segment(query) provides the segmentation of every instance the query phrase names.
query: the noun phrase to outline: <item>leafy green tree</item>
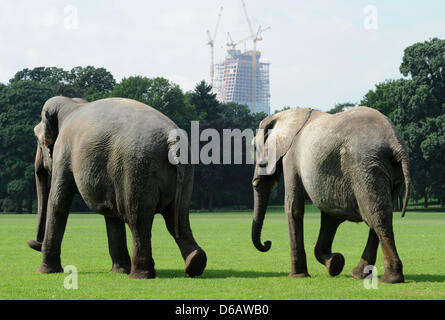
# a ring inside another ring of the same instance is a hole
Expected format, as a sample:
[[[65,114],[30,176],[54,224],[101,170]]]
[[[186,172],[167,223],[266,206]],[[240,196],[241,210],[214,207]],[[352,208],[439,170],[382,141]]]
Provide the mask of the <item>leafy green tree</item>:
[[[18,80],[11,83],[0,91],[0,198],[7,198],[11,200],[15,203],[15,211],[19,213],[23,211],[23,202],[26,201],[27,205],[27,212],[32,211],[32,204],[35,197],[34,164],[34,158],[36,147],[36,138],[34,137],[33,128],[40,120],[40,115],[42,107],[45,101],[51,97],[53,93],[51,87],[43,82],[39,82],[32,80]]]
[[[253,114],[251,113],[249,107],[246,105],[239,104],[234,102],[230,102],[221,105],[221,117],[233,119],[234,123],[238,123],[242,130],[249,128],[255,130],[258,128],[259,122],[268,116],[265,112],[260,112]]]
[[[208,122],[218,119],[222,117],[222,107],[220,103],[216,98],[216,94],[212,93],[212,87],[203,80],[196,85],[193,92],[192,91],[191,100],[192,104],[194,105],[198,116]]]
[[[386,81],[377,85],[375,89],[368,92],[360,103],[377,109],[389,117],[395,124],[401,132],[409,151],[414,199],[423,198],[426,207],[431,196],[437,197],[444,205],[443,181],[445,181],[445,163],[442,152],[444,145],[443,123],[445,111],[445,41],[435,38],[422,43],[417,43],[405,49],[400,71],[407,78]]]
[[[111,93],[111,96],[128,98],[136,100],[155,108],[163,113],[173,120],[179,127],[187,131],[190,129],[190,121],[198,119],[193,106],[187,102],[183,93],[179,86],[171,82],[164,78],[150,78],[139,76],[133,76],[128,78],[124,78],[120,83],[116,85]]]
[[[444,175],[445,167],[445,113],[435,118],[428,118],[423,125],[424,131],[423,136],[424,138],[420,144],[420,149],[425,160],[428,165],[427,173],[431,175],[428,180],[431,181],[430,190],[432,196],[439,200],[440,205],[445,206],[445,173]]]
[[[33,69],[24,69],[16,73],[14,77],[10,81],[10,83],[27,80],[41,83],[51,88],[53,92],[53,96],[60,95],[71,97],[80,97],[85,99],[91,101],[106,97],[110,94],[116,83],[113,75],[104,68],[96,68],[92,66],[82,67],[78,66],[69,71],[55,67],[37,67]]]
[[[224,130],[231,130],[238,129],[241,131],[248,129],[255,130],[258,128],[259,122],[267,116],[265,113],[260,113],[252,114],[247,106],[239,104],[233,102],[221,104],[215,99],[214,101],[212,97],[201,81],[196,87],[200,89],[194,92],[195,96],[206,97],[205,99],[200,99],[197,101],[208,101],[207,106],[219,103],[220,105],[214,108],[220,111],[212,116],[219,116],[219,118],[212,120],[203,122],[200,127],[201,131],[210,128],[214,129],[219,133],[220,141],[220,152],[219,164],[200,164],[195,167],[195,185],[192,199],[192,203],[194,207],[211,211],[216,207],[234,207],[251,208],[253,203],[251,181],[254,168],[254,164],[245,163],[247,148],[252,143],[244,138],[242,142],[242,150],[236,150],[241,153],[243,164],[235,164],[234,160],[235,146],[232,139],[230,154],[232,155],[231,164],[223,164],[224,153],[229,152],[223,144]],[[201,147],[209,142],[201,142]],[[205,111],[200,114],[208,114]]]
[[[215,207],[242,206],[248,209],[252,207],[251,181],[254,168],[254,164],[234,164],[233,158],[235,150],[233,142],[230,147],[232,158],[231,164],[224,164],[224,152],[228,152],[223,145],[224,130],[228,130],[238,129],[243,130],[247,128],[242,124],[236,122],[230,117],[226,118],[222,117],[205,123],[200,126],[200,132],[210,128],[216,130],[219,134],[219,148],[220,152],[219,157],[219,163],[205,164],[201,163],[195,166],[195,178],[194,191],[192,197],[192,203],[193,207],[210,211],[214,211]],[[246,159],[246,154],[247,150],[246,145],[250,145],[250,141],[243,139],[242,146],[242,159]],[[209,142],[200,142],[200,151],[203,146]]]
[[[357,106],[356,105],[356,104],[349,102],[345,102],[347,103],[337,103],[333,108],[326,112],[332,114],[333,114],[345,111],[346,110],[349,108]]]
[[[59,82],[69,83],[69,73],[61,68],[53,67],[35,67],[37,68],[30,69],[26,68],[16,73],[9,83],[20,81],[34,81],[47,84],[51,86]]]
[[[434,38],[422,43],[417,43],[405,49],[402,63],[400,67],[400,71],[405,77],[409,76],[414,80],[419,80],[428,85],[428,87],[432,89],[432,95],[443,101],[445,94],[445,40]]]
[[[10,81],[10,83],[14,83],[20,81],[35,81],[45,85],[46,86],[51,88],[53,92],[52,94],[53,96],[60,95],[71,97],[80,97],[81,93],[73,87],[70,79],[69,72],[64,70],[60,68],[52,67],[37,67],[33,69],[28,69],[26,68],[16,73],[14,77]]]
[[[116,81],[113,75],[108,71],[104,68],[97,68],[92,66],[82,67],[79,66],[74,68],[69,72],[69,76],[70,82],[78,94],[78,97],[81,97],[89,101],[92,101],[108,97],[116,85]]]

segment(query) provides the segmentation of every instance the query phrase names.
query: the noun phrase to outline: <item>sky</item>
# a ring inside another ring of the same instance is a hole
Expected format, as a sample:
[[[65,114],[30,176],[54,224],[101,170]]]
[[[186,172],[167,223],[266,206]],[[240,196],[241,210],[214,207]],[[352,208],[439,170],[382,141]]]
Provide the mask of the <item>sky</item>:
[[[55,66],[69,70],[78,65],[104,67],[114,75],[117,81],[130,76],[164,77],[177,84],[185,91],[192,90],[198,81],[210,79],[210,48],[207,44],[206,30],[214,31],[219,10],[223,7],[220,25],[215,41],[215,62],[223,61],[226,52],[227,33],[230,32],[234,41],[249,37],[249,31],[240,0],[125,0],[68,0],[0,0],[0,82],[7,83],[19,70],[41,66]],[[244,0],[254,29],[270,27],[262,36],[257,45],[262,61],[271,63],[270,70],[271,111],[286,107],[311,107],[326,111],[337,103],[348,102],[358,103],[368,91],[384,80],[402,78],[399,69],[405,47],[437,37],[445,40],[445,0],[412,1],[408,0],[376,0],[372,1],[350,0]],[[252,41],[247,41],[244,48],[252,49]]]

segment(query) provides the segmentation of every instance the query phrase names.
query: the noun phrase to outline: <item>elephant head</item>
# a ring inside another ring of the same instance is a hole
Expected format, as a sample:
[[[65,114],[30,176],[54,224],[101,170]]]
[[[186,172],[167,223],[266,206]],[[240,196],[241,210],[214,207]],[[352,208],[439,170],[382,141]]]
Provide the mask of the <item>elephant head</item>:
[[[77,98],[72,99],[64,97],[53,97],[46,102],[42,110],[41,117],[41,122],[35,126],[34,133],[37,139],[37,147],[35,161],[35,171],[38,206],[37,204],[38,217],[36,241],[32,240],[28,240],[28,245],[37,251],[41,251],[41,244],[44,239],[46,219],[47,203],[50,190],[52,167],[53,153],[54,145],[57,139],[58,134],[62,119],[71,111],[82,103],[87,103],[84,100]]]
[[[272,115],[266,118],[260,123],[258,132],[253,142],[257,154],[257,158],[254,176],[252,181],[254,197],[254,213],[252,227],[252,240],[255,247],[260,251],[265,252],[269,250],[271,246],[271,241],[261,242],[261,232],[270,194],[273,188],[278,184],[282,171],[282,164],[281,160],[291,147],[295,137],[309,120],[312,110],[310,109],[292,109]]]

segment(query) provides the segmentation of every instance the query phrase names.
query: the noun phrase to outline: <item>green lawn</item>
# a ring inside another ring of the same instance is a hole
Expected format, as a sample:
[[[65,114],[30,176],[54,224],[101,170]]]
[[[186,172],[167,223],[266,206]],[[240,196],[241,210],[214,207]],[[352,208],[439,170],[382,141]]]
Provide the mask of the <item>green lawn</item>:
[[[283,299],[445,299],[445,213],[430,213],[410,212],[401,220],[399,212],[394,215],[396,242],[399,254],[404,264],[406,283],[393,285],[379,283],[377,289],[365,289],[363,281],[351,278],[350,272],[358,262],[367,238],[368,231],[366,224],[344,223],[339,229],[332,248],[345,256],[346,264],[342,274],[334,278],[330,277],[323,266],[316,261],[313,251],[319,228],[319,214],[309,206],[305,219],[305,241],[310,278],[292,279],[287,277],[290,267],[287,226],[282,208],[275,208],[266,216],[262,240],[272,240],[272,249],[266,253],[257,252],[250,241],[251,214],[246,212],[224,213],[196,213],[191,215],[191,224],[196,239],[205,250],[208,257],[207,269],[201,277],[192,279],[185,276],[183,269],[184,264],[174,241],[168,233],[161,216],[156,216],[153,228],[153,253],[156,264],[157,279],[141,280],[128,279],[126,275],[110,274],[111,262],[108,252],[104,218],[96,214],[71,214],[68,223],[62,248],[62,266],[75,265],[79,273],[77,290],[66,290],[63,285],[66,274],[43,275],[35,273],[41,262],[41,254],[28,248],[25,240],[35,238],[36,215],[12,215],[0,214],[0,299]],[[383,260],[379,249],[377,265],[379,275],[383,275]]]

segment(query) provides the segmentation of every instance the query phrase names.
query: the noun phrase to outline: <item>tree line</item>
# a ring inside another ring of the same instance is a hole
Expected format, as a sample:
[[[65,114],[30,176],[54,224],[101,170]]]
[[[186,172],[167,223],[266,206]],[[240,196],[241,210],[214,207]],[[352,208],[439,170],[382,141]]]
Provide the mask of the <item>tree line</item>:
[[[199,121],[201,130],[208,128],[216,129],[222,137],[223,129],[256,129],[260,121],[268,115],[261,113],[252,114],[247,106],[234,103],[222,103],[218,101],[210,86],[204,81],[199,82],[192,91],[185,92],[176,84],[162,77],[150,78],[142,76],[125,77],[118,83],[110,72],[105,69],[92,66],[78,67],[69,70],[53,67],[42,67],[21,70],[6,84],[0,84],[0,212],[36,212],[36,195],[34,175],[34,157],[37,143],[32,129],[40,120],[40,112],[45,101],[53,96],[80,97],[88,101],[109,97],[123,97],[138,100],[157,109],[169,117],[181,128],[190,133],[190,121]],[[391,119],[399,129],[408,147],[410,159],[412,184],[411,197],[415,200],[422,200],[426,207],[433,200],[445,207],[445,41],[435,38],[421,43],[417,43],[405,49],[400,69],[404,78],[382,81],[365,95],[360,103],[339,103],[327,112],[336,113],[357,105],[364,105],[377,109]],[[251,208],[253,203],[251,185],[254,165],[197,164],[195,168],[195,181],[191,208],[197,210],[213,210],[217,208]],[[284,188],[282,180],[271,196],[270,204],[283,204]],[[80,198],[76,197],[73,202],[72,211],[86,211],[87,207]]]
[[[411,199],[423,202],[424,207],[428,207],[432,200],[441,206],[445,207],[445,40],[434,38],[427,41],[414,44],[405,49],[400,69],[403,78],[386,80],[376,85],[374,89],[365,94],[359,105],[367,106],[377,109],[392,120],[401,133],[409,151],[412,184]],[[357,105],[353,103],[343,103],[336,106],[329,111],[335,113]]]
[[[33,132],[34,126],[39,123],[41,110],[46,100],[57,95],[82,98],[89,101],[110,97],[121,97],[134,99],[156,108],[170,118],[181,128],[189,132],[191,121],[199,121],[201,130],[208,128],[216,129],[222,137],[223,129],[255,129],[266,114],[262,113],[251,114],[247,106],[234,103],[223,104],[218,101],[210,85],[203,81],[199,82],[192,92],[183,92],[179,86],[162,77],[151,78],[140,76],[134,76],[122,79],[118,84],[110,72],[103,68],[89,67],[76,67],[69,71],[54,67],[42,67],[21,70],[6,84],[0,84],[0,212],[36,212],[36,196],[34,172],[34,157],[36,149],[36,139]],[[253,165],[199,165],[195,169],[195,182],[192,203],[192,209],[212,210],[219,207],[232,207],[247,208],[252,206],[251,185],[250,181],[254,170]],[[72,211],[84,211],[88,209],[79,196],[73,200]]]

